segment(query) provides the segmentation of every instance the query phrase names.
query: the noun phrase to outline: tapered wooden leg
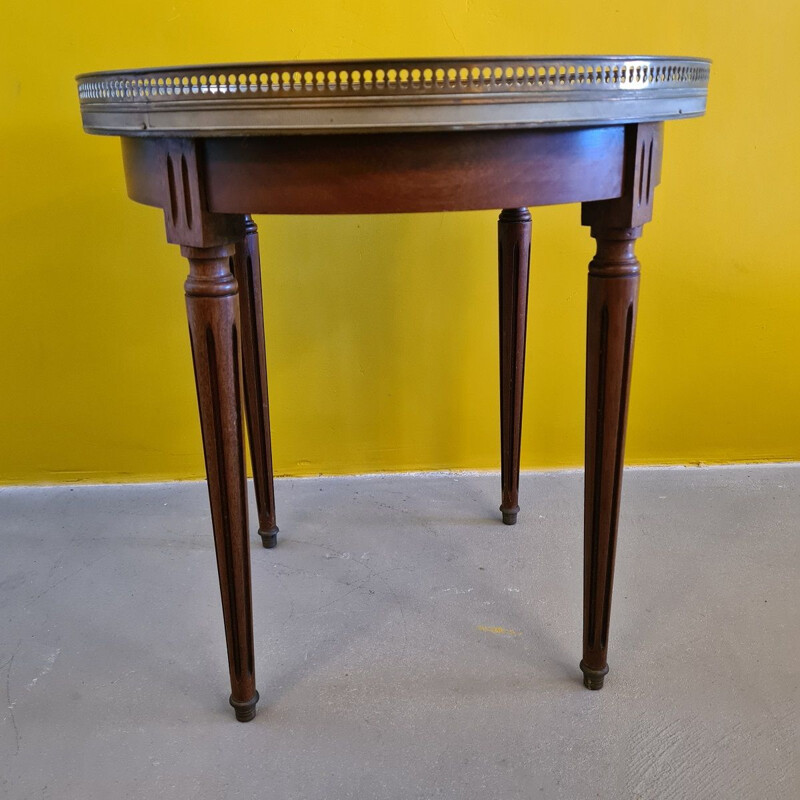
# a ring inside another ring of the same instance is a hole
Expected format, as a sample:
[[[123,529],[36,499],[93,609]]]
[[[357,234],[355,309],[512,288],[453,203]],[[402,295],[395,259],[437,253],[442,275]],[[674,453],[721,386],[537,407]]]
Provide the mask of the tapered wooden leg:
[[[607,653],[614,566],[623,466],[626,422],[632,359],[639,273],[639,264],[634,254],[634,244],[641,232],[641,227],[621,228],[592,227],[592,235],[597,241],[597,252],[589,267],[588,292],[585,452],[584,585],[584,625],[582,670],[586,688],[601,689],[608,671]]]
[[[203,440],[232,690],[230,701],[238,720],[245,722],[254,718],[259,697],[255,687],[254,653],[247,511],[246,478],[242,434],[240,391],[239,318],[236,281],[230,270],[233,245],[203,248],[184,246],[181,253],[189,260],[190,272],[185,285],[187,309]]]
[[[238,283],[241,319],[243,375],[245,411],[259,522],[259,533],[264,547],[271,548],[276,546],[278,529],[276,522],[265,346],[257,225],[248,215],[245,219],[246,236],[237,247],[233,262],[233,272]]]
[[[531,229],[531,217],[527,207],[502,210],[498,223],[500,350],[501,463],[501,477],[502,499],[500,508],[504,524],[515,525],[519,511],[518,498],[522,413]]]

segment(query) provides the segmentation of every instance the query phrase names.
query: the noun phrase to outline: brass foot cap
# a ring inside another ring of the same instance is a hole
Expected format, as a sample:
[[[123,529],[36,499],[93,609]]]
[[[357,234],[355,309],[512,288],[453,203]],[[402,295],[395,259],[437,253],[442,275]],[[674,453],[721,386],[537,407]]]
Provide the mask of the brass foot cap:
[[[580,667],[584,676],[584,685],[587,689],[594,690],[600,690],[604,684],[604,679],[609,670],[608,664],[600,670],[591,669],[581,660]]]
[[[279,530],[277,526],[267,531],[259,530],[258,532],[262,540],[263,547],[271,549],[277,546],[277,534]]]
[[[244,701],[235,701],[232,696],[229,701],[235,711],[236,719],[241,722],[247,722],[252,720],[256,715],[256,706],[259,700],[259,693],[256,691],[254,695],[250,700]]]
[[[517,516],[520,510],[519,505],[511,508],[505,508],[501,505],[500,509],[502,516],[503,523],[507,525],[515,525],[517,521]]]

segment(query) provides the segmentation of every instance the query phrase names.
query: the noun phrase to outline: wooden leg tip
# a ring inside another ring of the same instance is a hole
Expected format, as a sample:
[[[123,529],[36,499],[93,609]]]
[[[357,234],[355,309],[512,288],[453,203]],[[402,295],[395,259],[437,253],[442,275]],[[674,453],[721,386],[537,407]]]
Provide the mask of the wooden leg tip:
[[[500,510],[502,514],[502,520],[504,524],[509,525],[515,525],[517,521],[517,516],[520,510],[518,506],[510,509],[506,509],[501,506]]]
[[[608,664],[602,670],[595,670],[588,667],[582,660],[580,665],[584,678],[584,685],[587,689],[594,690],[599,690],[603,688],[605,677],[609,671]]]
[[[249,701],[235,701],[232,696],[229,701],[234,710],[237,721],[242,722],[248,722],[254,719],[256,715],[256,706],[259,700],[259,695],[257,691]]]
[[[266,532],[259,529],[259,534],[262,540],[263,547],[269,549],[276,547],[277,543],[277,534],[279,530],[277,526],[276,526]]]

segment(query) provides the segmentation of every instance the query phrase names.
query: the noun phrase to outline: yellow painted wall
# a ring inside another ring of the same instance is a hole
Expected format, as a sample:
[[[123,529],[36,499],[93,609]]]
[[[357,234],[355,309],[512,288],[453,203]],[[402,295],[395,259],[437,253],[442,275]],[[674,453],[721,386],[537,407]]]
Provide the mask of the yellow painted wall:
[[[696,55],[714,58],[708,117],[667,124],[664,182],[656,195],[656,214],[638,248],[643,276],[628,446],[629,463],[696,463],[800,458],[800,222],[799,4],[792,0],[672,0],[667,3],[507,0],[287,2],[196,0],[133,0],[26,3],[4,3],[0,45],[0,483],[196,477],[203,471],[182,294],[185,269],[176,247],[165,245],[161,213],[126,200],[117,140],[82,134],[73,75],[93,69],[236,60],[582,52]],[[436,468],[495,468],[498,462],[495,213],[260,220],[276,470],[291,475]],[[581,463],[585,271],[593,246],[574,206],[535,210],[523,462],[530,468]]]

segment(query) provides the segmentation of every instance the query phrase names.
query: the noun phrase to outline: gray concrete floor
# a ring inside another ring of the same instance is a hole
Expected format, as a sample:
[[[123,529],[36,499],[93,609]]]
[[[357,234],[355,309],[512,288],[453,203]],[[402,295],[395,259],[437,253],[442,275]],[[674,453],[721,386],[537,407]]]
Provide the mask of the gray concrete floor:
[[[264,550],[253,535],[252,560],[260,714],[246,726],[235,722],[229,707],[224,643],[205,487],[199,483],[0,489],[0,798],[103,798],[331,798],[503,798],[800,798],[800,628],[798,621],[800,558],[800,465],[706,469],[629,470],[625,482],[610,649],[611,672],[601,693],[584,690],[578,669],[581,633],[581,476],[577,473],[533,473],[522,477],[520,523],[512,529],[498,522],[498,476],[459,474],[284,480],[277,483],[281,540],[277,550]]]

